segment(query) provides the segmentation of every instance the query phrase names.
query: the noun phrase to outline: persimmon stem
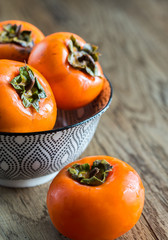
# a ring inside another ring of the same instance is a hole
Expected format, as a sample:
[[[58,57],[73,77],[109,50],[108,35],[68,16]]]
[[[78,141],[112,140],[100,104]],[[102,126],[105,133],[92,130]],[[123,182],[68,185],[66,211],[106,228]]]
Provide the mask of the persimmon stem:
[[[33,74],[32,75],[32,70],[31,72],[27,66],[26,61],[25,63],[25,68],[27,71],[27,73],[30,79],[31,79],[30,83],[26,86],[26,91],[28,91],[32,89],[35,83],[35,78]]]
[[[68,168],[68,171],[71,177],[75,180],[82,184],[92,186],[97,186],[103,184],[106,180],[109,173],[112,169],[112,165],[110,165],[107,161],[103,159],[104,160],[98,160],[94,161],[92,166],[90,167],[91,166],[87,163],[83,164],[75,164],[71,166],[73,167]]]
[[[98,174],[100,170],[96,167],[92,169],[89,174],[89,178],[94,177],[92,176],[96,176],[97,172]]]
[[[21,29],[21,25],[17,25],[16,32],[16,36],[18,39]]]

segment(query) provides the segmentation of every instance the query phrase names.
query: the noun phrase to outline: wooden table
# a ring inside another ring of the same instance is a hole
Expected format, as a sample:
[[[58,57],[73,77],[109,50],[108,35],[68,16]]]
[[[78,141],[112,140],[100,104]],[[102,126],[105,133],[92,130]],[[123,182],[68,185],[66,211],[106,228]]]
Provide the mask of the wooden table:
[[[20,0],[1,0],[0,5],[0,20],[11,19],[19,19],[29,21],[41,29],[46,35],[58,31],[70,31],[80,35],[89,42],[99,45],[102,54],[101,63],[106,74],[111,80],[114,90],[113,100],[110,109],[103,115],[93,140],[82,156],[100,154],[110,155],[121,159],[132,165],[139,173],[143,181],[146,191],[146,199],[142,216],[134,228],[118,239],[139,240],[146,240],[157,239],[164,240],[168,239],[168,122],[168,1],[162,0],[98,0],[93,1],[87,0],[83,1],[73,0],[47,0],[43,1],[37,0],[24,1]],[[50,182],[41,186],[27,189],[16,189],[0,188],[0,240],[47,240],[64,239],[53,226],[48,215],[46,204],[46,195]]]

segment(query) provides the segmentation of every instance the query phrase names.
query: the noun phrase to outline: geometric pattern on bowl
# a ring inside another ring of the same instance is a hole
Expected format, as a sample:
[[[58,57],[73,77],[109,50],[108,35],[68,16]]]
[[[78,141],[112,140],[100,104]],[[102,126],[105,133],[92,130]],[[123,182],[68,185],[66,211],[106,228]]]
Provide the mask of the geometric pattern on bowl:
[[[83,124],[79,125],[75,127],[53,133],[40,134],[23,136],[17,136],[1,135],[1,140],[2,144],[0,154],[0,178],[7,179],[21,179],[32,178],[42,176],[58,171],[69,162],[73,161],[81,155],[90,141],[94,133],[98,123],[99,118],[95,118]]]

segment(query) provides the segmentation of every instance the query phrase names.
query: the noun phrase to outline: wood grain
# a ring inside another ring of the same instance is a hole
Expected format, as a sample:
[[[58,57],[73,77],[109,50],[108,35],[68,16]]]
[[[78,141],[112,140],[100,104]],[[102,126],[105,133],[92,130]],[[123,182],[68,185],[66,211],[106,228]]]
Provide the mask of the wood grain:
[[[77,33],[88,41],[99,45],[102,54],[101,63],[106,74],[111,80],[114,90],[113,100],[110,108],[102,117],[95,135],[91,143],[82,156],[100,154],[112,155],[129,163],[137,170],[142,178],[146,191],[146,200],[142,216],[134,228],[118,239],[150,240],[155,239],[164,240],[168,239],[168,66],[168,50],[167,46],[168,40],[168,1],[162,0],[110,0],[98,1],[56,0],[31,0],[27,1],[17,0],[12,1],[2,0],[0,4],[0,20],[11,19],[20,19],[28,21],[34,24],[47,34],[57,31],[68,31]],[[66,239],[54,229],[49,218],[46,207],[46,195],[50,183],[38,187],[27,189],[18,189],[0,188],[0,240],[43,240]]]

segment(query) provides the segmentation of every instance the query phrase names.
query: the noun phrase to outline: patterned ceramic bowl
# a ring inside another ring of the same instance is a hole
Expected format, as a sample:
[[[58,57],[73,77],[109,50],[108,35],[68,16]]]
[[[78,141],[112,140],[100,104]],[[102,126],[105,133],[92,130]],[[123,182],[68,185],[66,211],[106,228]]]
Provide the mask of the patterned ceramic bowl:
[[[98,97],[93,102],[86,106],[72,111],[67,111],[59,110],[58,113],[56,125],[53,130],[43,132],[25,133],[0,133],[0,185],[10,187],[30,187],[45,183],[55,177],[55,176],[60,169],[69,163],[77,159],[87,147],[94,134],[101,115],[108,107],[112,98],[112,87],[109,81],[106,81],[104,88]]]

